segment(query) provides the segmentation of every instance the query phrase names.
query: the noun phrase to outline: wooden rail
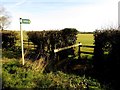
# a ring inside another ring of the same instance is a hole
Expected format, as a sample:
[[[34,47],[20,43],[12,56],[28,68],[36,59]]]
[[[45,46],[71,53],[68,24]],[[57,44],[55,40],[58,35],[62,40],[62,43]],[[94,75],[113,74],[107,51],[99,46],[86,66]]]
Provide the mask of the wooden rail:
[[[55,55],[56,53],[61,51],[64,50],[69,49],[73,47],[78,47],[78,52],[79,60],[81,57],[80,53],[81,55],[81,53],[88,54],[94,54],[94,52],[82,51],[81,52],[80,47],[93,48],[96,46],[84,45],[81,44],[83,43],[78,43],[80,44],[77,44],[66,47],[55,49],[54,50]]]
[[[82,46],[82,43],[80,43],[78,44],[72,45],[67,47],[56,49],[54,49],[54,53],[67,49],[74,47],[81,46]]]
[[[95,46],[86,45],[82,45],[81,47],[90,48],[95,48]],[[92,52],[84,51],[80,51],[80,53],[89,54],[95,54]]]
[[[92,52],[82,51],[79,53],[90,54],[95,54]]]
[[[68,49],[75,47],[78,47],[78,51],[79,57],[81,53],[88,54],[95,54],[93,52],[83,51],[80,50],[81,47],[90,48],[94,48],[96,46],[85,45],[81,45],[83,44],[79,42],[78,44],[73,45],[66,47],[55,49],[53,50],[54,52],[55,53]],[[31,42],[28,40],[24,40],[24,46],[26,46],[26,45],[30,48],[36,48],[38,46],[36,45],[35,45]]]
[[[78,44],[72,45],[67,47],[59,48],[55,49],[52,51],[54,56],[53,57],[55,60],[57,57],[57,53],[61,51],[66,50],[71,48],[78,47],[78,59],[82,58],[81,57],[81,53],[86,54],[94,54],[94,52],[87,51],[83,51],[82,52],[81,47],[88,48],[94,48],[95,46],[90,45],[92,46],[88,45],[81,45],[83,44],[79,42]],[[38,46],[36,45],[35,45],[31,42],[28,40],[24,40],[24,47],[26,48],[27,45],[27,49],[28,48],[32,50],[33,50]],[[56,47],[56,46],[55,45],[55,47]],[[59,56],[58,55],[58,57],[59,57]]]
[[[95,46],[83,45],[81,46],[83,47],[94,48]]]

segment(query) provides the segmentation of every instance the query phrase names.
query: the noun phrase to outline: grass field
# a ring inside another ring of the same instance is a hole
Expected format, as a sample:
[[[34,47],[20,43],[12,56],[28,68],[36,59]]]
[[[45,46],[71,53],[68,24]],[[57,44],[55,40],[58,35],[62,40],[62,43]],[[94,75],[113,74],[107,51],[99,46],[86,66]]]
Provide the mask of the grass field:
[[[94,41],[94,37],[93,34],[77,34],[77,39],[76,43],[80,42],[84,45],[93,45]]]
[[[77,39],[76,44],[80,42],[81,44],[82,42],[82,45],[94,46],[94,38],[93,34],[77,34]],[[81,51],[93,52],[94,50],[94,48],[81,47]],[[78,50],[78,49],[79,48],[74,49],[76,50],[76,54]],[[80,55],[84,55],[86,54],[82,54]]]

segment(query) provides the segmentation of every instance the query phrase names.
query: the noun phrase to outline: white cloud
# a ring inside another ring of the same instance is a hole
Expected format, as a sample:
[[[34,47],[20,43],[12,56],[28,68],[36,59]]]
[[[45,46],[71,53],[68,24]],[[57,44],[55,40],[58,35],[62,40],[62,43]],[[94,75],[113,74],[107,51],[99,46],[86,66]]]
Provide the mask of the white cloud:
[[[18,1],[14,6],[18,6],[23,4],[28,0],[20,0],[22,1]]]

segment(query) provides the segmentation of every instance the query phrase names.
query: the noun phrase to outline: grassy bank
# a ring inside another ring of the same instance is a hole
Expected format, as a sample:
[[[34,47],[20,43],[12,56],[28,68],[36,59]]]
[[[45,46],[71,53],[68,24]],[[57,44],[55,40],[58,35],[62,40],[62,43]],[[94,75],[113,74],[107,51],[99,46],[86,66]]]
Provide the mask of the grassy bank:
[[[101,88],[100,83],[96,80],[89,77],[89,78],[84,77],[86,76],[81,77],[73,74],[68,74],[64,73],[61,71],[52,72],[48,73],[41,73],[41,69],[35,70],[35,63],[34,63],[30,61],[26,61],[25,67],[21,65],[21,61],[16,59],[11,59],[3,58],[2,63],[2,80],[3,80],[2,84],[3,88],[18,88],[16,89],[23,88],[43,88],[41,89],[50,88],[56,88],[61,90],[62,89],[66,90],[69,89],[78,89],[83,90],[87,88],[89,88],[91,90],[101,90]]]

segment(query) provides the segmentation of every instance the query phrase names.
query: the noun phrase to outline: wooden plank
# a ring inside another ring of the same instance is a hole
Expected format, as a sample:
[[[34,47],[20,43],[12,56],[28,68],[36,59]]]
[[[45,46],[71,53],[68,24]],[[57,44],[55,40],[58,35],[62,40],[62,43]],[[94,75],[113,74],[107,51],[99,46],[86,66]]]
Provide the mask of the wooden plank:
[[[94,54],[94,52],[92,52],[82,51],[79,53],[90,54]]]
[[[54,53],[67,49],[74,47],[81,46],[82,46],[82,43],[78,44],[77,44],[66,47],[57,49],[54,49]]]
[[[37,47],[38,46],[33,44],[27,45],[29,44],[24,44],[24,46],[33,46]]]
[[[83,47],[94,48],[95,46],[83,45],[81,46]]]
[[[28,40],[23,40],[24,42],[28,42]]]
[[[29,45],[35,45],[31,42],[29,42]],[[28,44],[28,42],[23,42],[23,44]]]

